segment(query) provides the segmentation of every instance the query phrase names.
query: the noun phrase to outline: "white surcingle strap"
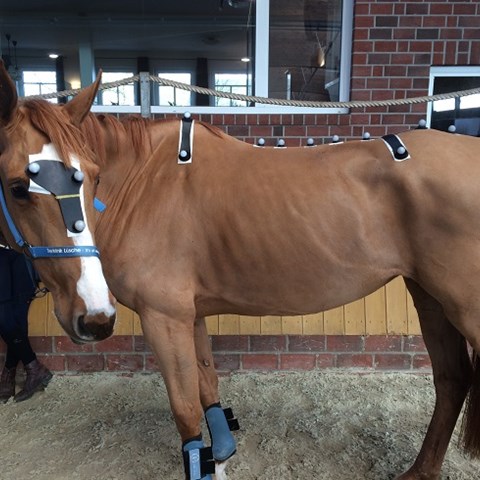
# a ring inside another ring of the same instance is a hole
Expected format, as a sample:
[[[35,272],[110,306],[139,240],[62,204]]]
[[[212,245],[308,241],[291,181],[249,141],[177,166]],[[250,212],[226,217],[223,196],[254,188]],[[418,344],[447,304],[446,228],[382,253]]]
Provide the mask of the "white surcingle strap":
[[[193,146],[193,142],[194,122],[189,112],[186,112],[184,115],[180,124],[179,144],[178,153],[178,164],[183,164],[192,163]]]

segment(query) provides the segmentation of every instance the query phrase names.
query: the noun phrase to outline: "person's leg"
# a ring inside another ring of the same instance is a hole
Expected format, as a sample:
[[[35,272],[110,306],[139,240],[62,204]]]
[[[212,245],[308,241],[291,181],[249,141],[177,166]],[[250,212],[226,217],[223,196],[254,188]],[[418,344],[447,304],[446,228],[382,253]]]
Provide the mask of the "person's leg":
[[[24,386],[14,397],[15,402],[20,402],[31,398],[36,392],[44,390],[53,376],[52,372],[44,365],[36,359],[31,362],[24,365],[26,376],[26,380]]]
[[[17,355],[16,350],[15,348],[10,345],[12,345],[11,343],[7,343],[7,350],[5,359],[5,363],[4,367],[8,369],[16,368],[20,360],[19,356]]]
[[[28,336],[28,314],[29,304],[26,302],[6,302],[0,306],[0,335],[7,345],[7,353],[6,364],[10,367],[16,366],[20,361],[25,365],[36,359],[36,355],[31,346]]]
[[[12,397],[15,395],[15,387],[16,367],[9,368],[5,366],[4,367],[0,375],[0,403],[4,403],[8,401]]]
[[[43,390],[47,386],[53,375],[37,358],[31,346],[28,335],[28,314],[29,304],[26,302],[17,302],[13,304],[12,311],[17,327],[15,331],[15,336],[11,344],[18,359],[23,363],[26,374],[26,381],[21,391],[15,395],[14,400],[17,402],[26,400],[32,396],[35,392]]]
[[[9,346],[9,350],[12,351],[12,361],[17,360],[22,362],[24,366],[36,360],[36,355],[31,346],[28,336],[26,336],[22,333],[23,334],[17,334]]]
[[[10,303],[2,303],[0,306],[0,336],[7,346],[6,358],[4,366],[0,375],[0,403],[6,403],[15,393],[15,386],[16,368],[20,359],[17,354],[13,341],[14,336],[12,336],[11,323],[9,320],[12,314],[10,306]]]

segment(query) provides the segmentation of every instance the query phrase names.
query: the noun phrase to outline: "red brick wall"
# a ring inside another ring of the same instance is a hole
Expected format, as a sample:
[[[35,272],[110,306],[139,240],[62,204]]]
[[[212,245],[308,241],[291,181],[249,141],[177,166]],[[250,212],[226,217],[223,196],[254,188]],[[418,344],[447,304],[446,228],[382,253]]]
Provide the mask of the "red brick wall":
[[[219,335],[211,337],[216,369],[223,374],[235,371],[268,370],[305,370],[327,368],[352,368],[373,371],[430,371],[430,361],[423,342],[420,336],[393,336],[279,335]],[[118,335],[99,343],[80,346],[73,344],[67,337],[31,337],[31,343],[40,360],[56,373],[69,373],[106,371],[119,373],[142,372],[150,372],[158,370],[153,355],[141,336]],[[0,342],[0,360],[3,364],[4,343]]]
[[[391,1],[355,0],[354,36],[352,66],[352,100],[375,100],[400,99],[428,94],[430,66],[461,65],[480,65],[480,4],[479,0],[455,1]],[[363,125],[376,125],[369,130],[374,135],[396,132],[417,124],[418,120],[426,114],[426,104],[419,105],[369,109],[352,111],[351,118],[352,133],[355,134],[355,129]]]

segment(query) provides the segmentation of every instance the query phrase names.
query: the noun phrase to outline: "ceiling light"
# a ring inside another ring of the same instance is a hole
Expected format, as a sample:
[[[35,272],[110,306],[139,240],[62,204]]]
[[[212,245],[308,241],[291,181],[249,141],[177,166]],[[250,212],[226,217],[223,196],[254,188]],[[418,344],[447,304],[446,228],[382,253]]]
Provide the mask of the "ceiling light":
[[[248,57],[242,57],[241,60],[242,62],[246,63],[250,62],[250,58]]]
[[[51,53],[47,56],[49,56],[49,58],[53,59],[57,59],[59,56],[60,55],[55,53]]]

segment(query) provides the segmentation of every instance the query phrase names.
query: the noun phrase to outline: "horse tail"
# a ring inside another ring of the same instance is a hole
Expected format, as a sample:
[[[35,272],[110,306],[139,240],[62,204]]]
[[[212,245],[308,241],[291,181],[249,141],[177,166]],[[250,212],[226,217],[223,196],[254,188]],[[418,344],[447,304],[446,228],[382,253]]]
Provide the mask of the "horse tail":
[[[473,371],[472,376],[472,381],[466,402],[464,415],[462,423],[461,436],[461,442],[466,453],[473,457],[480,457],[480,357],[475,351],[472,356]]]

